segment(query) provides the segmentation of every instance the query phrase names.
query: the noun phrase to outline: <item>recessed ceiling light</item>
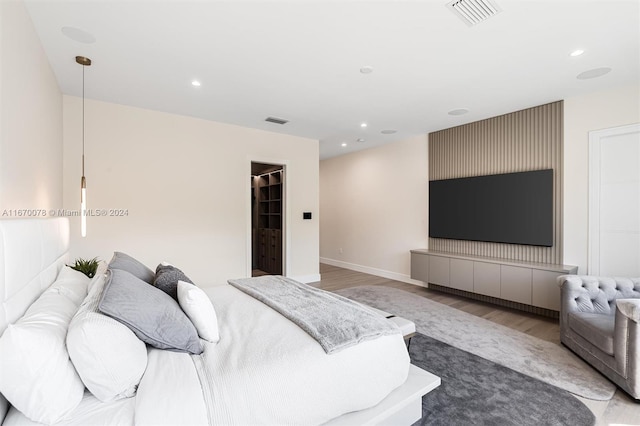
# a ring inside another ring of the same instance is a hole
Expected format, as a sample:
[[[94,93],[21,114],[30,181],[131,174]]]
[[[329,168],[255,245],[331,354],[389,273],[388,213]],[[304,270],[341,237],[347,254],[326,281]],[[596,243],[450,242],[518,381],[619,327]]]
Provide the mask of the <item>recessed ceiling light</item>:
[[[360,68],[360,73],[365,74],[369,74],[373,72],[373,67],[371,66],[364,66]]]
[[[381,133],[386,135],[393,134],[397,132],[397,130],[391,129],[385,129],[387,130],[382,130]]]
[[[576,78],[582,80],[586,79],[590,79],[600,77],[610,72],[612,69],[608,67],[600,67],[602,68],[597,68],[586,71],[581,73],[576,76]]]
[[[342,147],[346,147],[347,145],[346,141],[345,143],[344,141],[341,145]]]
[[[201,83],[199,81],[195,80],[194,79],[191,83],[192,85],[196,87],[200,87],[201,85]]]
[[[469,112],[469,110],[465,108],[457,108],[459,109],[454,109],[448,112],[449,115],[456,116],[465,114]]]
[[[584,52],[584,50],[580,49],[579,49],[572,51],[570,54],[570,56],[575,57],[582,55]]]
[[[95,43],[96,39],[93,35],[81,29],[73,27],[62,27],[61,31],[64,35],[73,40],[81,43],[90,44]]]
[[[360,126],[361,128],[365,128],[367,127],[367,123],[363,122],[363,124],[362,122]]]
[[[363,138],[359,138],[358,137],[357,142],[362,142],[360,143],[367,141]]]

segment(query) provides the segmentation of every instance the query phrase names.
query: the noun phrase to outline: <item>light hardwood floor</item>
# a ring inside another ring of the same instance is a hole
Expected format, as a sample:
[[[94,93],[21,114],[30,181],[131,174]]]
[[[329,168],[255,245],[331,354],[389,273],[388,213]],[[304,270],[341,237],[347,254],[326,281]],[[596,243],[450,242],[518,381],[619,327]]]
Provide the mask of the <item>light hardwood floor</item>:
[[[313,284],[320,288],[331,291],[352,287],[366,285],[377,285],[397,288],[424,297],[460,310],[550,342],[560,343],[558,320],[544,317],[462,297],[432,290],[422,287],[325,264],[320,264],[321,281]]]
[[[435,301],[541,339],[560,344],[558,319],[552,319],[454,295],[448,294],[409,284],[355,271],[345,269],[326,264],[320,264],[321,281],[311,285],[330,291],[359,286],[368,285],[394,287]],[[580,398],[596,415],[597,425],[640,425],[640,403],[635,402],[623,391],[617,390],[612,401],[591,401]]]

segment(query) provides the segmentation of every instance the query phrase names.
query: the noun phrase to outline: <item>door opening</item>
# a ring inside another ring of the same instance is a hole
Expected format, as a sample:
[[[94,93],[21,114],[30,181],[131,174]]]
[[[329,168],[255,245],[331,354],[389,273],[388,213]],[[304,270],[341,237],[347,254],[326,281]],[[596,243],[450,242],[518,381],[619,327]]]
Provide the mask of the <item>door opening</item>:
[[[283,275],[283,234],[285,169],[283,165],[279,165],[251,162],[252,238],[251,242],[252,250],[252,276],[269,275]]]

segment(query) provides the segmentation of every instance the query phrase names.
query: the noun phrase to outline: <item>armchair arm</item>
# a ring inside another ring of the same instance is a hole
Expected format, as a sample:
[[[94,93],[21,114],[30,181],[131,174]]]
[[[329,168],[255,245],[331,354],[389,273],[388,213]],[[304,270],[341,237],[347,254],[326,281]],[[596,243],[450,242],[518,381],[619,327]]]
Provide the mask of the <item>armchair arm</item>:
[[[583,281],[582,276],[574,275],[562,275],[557,277],[557,285],[562,288],[564,286],[571,289],[579,289],[583,287]]]
[[[631,388],[633,394],[640,396],[640,351],[638,345],[640,341],[640,299],[628,298],[630,299],[616,299],[616,304],[617,308],[615,316],[614,339],[614,355],[617,373],[621,375],[626,381],[627,386]]]
[[[628,319],[636,323],[640,323],[640,299],[617,299],[616,303],[618,311],[624,315]]]

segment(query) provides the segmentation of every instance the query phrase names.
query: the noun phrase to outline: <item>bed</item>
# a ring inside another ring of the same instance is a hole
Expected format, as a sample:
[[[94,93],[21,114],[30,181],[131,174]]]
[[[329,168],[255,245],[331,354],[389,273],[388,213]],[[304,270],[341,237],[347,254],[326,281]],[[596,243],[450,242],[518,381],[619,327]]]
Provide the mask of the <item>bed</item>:
[[[6,400],[16,401],[25,412],[36,411],[30,418],[56,420],[43,422],[69,425],[104,424],[141,425],[172,424],[409,424],[421,418],[421,397],[440,384],[439,378],[410,364],[401,334],[390,334],[367,340],[330,355],[303,329],[260,301],[229,284],[203,289],[216,310],[219,341],[211,342],[200,339],[202,354],[193,354],[164,350],[139,343],[131,352],[116,340],[79,333],[82,346],[95,341],[102,349],[97,354],[98,358],[110,350],[124,357],[116,364],[130,369],[138,363],[138,383],[111,393],[81,373],[89,368],[95,376],[95,359],[87,356],[83,346],[82,350],[56,347],[62,354],[57,361],[60,367],[50,367],[56,356],[45,357],[43,371],[77,371],[82,379],[61,381],[60,389],[47,389],[55,396],[31,395],[25,400],[3,381],[28,382],[23,376],[8,370],[5,363],[0,383],[6,391],[7,399],[0,396],[0,417],[5,425],[23,425],[42,424],[30,419]],[[63,317],[73,325],[82,310],[91,308],[89,300],[107,280],[105,273],[90,279],[77,276],[64,266],[68,262],[69,226],[65,218],[0,221],[0,297],[0,331],[11,337],[25,327],[24,322],[40,327],[42,298],[49,305],[63,299],[69,306]],[[39,346],[26,347],[23,339],[9,339],[4,336],[0,340],[0,351],[12,351],[11,345],[21,346],[21,357],[37,356]],[[45,399],[54,412],[65,403],[71,408],[61,416],[50,417],[38,397]],[[73,355],[79,352],[84,355],[83,365],[77,363]],[[76,401],[69,403],[66,393],[75,395]],[[42,386],[51,388],[52,384],[47,382]]]

